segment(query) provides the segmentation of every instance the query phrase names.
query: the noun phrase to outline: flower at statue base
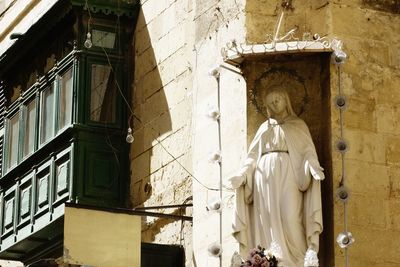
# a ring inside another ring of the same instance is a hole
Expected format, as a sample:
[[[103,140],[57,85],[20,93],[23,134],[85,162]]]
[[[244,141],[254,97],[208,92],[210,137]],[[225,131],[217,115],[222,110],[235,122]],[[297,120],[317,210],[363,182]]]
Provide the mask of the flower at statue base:
[[[252,258],[251,261],[252,265],[260,265],[262,263],[262,259],[260,255],[259,254],[255,254]]]
[[[243,262],[241,266],[244,267],[277,267],[278,261],[276,257],[270,253],[267,253],[265,249],[260,246],[256,247],[258,248],[253,249],[249,252],[249,256],[247,260]]]

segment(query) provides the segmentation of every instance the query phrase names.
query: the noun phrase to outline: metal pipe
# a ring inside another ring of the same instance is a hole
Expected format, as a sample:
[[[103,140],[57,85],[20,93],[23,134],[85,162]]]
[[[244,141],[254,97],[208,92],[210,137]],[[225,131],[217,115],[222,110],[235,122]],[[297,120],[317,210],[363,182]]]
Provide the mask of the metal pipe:
[[[99,207],[90,205],[80,204],[70,203],[66,202],[64,206],[69,207],[83,209],[95,210],[102,211],[116,213],[121,213],[131,215],[144,216],[155,217],[173,219],[178,220],[193,221],[193,218],[190,216],[177,215],[173,214],[168,214],[152,212],[122,208],[117,208]]]
[[[219,193],[221,204],[222,206],[222,199],[223,197],[222,192],[223,194],[222,188],[223,184],[222,183],[222,163],[223,157],[219,162],[219,180],[220,178],[219,185]],[[222,156],[222,141],[221,128],[221,124],[220,119],[217,120],[218,126],[218,144],[219,148],[218,148]],[[218,109],[221,114],[221,103],[220,82],[220,76],[218,76],[217,79],[217,93]],[[222,209],[219,214],[220,220],[220,226],[219,224],[220,230],[220,235],[219,237],[220,245],[222,248],[222,243],[223,235],[222,233],[223,225]],[[219,257],[220,267],[222,267],[222,252]]]
[[[139,207],[132,209],[137,211],[144,210],[156,209],[179,208],[191,207],[194,205],[190,203],[191,204],[181,204],[169,205],[153,206],[143,207]]]

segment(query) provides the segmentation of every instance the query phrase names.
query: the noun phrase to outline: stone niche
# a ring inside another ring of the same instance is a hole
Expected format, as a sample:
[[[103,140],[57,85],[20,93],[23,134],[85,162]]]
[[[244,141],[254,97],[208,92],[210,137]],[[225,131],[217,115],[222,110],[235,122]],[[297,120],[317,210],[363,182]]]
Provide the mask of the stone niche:
[[[248,133],[248,145],[251,141],[260,124],[266,120],[266,113],[264,99],[269,87],[280,86],[285,88],[289,94],[295,112],[305,121],[309,128],[318,154],[319,160],[325,171],[326,178],[322,184],[323,217],[324,225],[324,230],[320,238],[320,266],[333,266],[334,253],[333,248],[333,208],[331,142],[331,120],[330,116],[331,106],[330,73],[330,53],[304,53],[277,55],[249,58],[240,65],[247,83],[247,95],[248,105],[247,109]]]

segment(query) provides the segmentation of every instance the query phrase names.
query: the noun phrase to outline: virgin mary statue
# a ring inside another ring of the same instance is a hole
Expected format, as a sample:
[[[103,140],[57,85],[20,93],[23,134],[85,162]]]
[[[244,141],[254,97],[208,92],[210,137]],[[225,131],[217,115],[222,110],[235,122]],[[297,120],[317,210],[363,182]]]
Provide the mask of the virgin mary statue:
[[[318,266],[319,236],[323,229],[322,216],[320,182],[324,177],[309,130],[304,121],[297,117],[292,108],[287,91],[276,89],[268,93],[266,99],[266,104],[269,117],[259,128],[249,148],[248,154],[244,164],[239,173],[229,179],[230,186],[236,190],[236,198],[235,217],[233,225],[233,234],[239,243],[243,254],[259,245],[266,248],[279,259],[279,266],[288,267],[311,266]]]

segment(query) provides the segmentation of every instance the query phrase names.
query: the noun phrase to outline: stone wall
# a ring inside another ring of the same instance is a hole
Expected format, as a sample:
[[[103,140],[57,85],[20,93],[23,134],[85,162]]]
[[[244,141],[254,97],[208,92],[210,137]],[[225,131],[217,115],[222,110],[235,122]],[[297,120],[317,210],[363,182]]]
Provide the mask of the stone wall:
[[[133,103],[135,113],[142,122],[135,121],[135,141],[132,146],[131,155],[131,198],[133,206],[143,205],[147,206],[183,203],[188,197],[193,195],[193,236],[194,252],[192,257],[192,232],[191,225],[186,223],[183,228],[181,222],[147,218],[144,224],[143,241],[149,242],[183,244],[186,248],[187,266],[216,266],[218,259],[208,256],[207,247],[213,242],[219,242],[221,226],[223,227],[222,239],[232,247],[224,249],[223,266],[227,266],[236,245],[230,238],[231,210],[232,193],[224,192],[225,207],[222,216],[223,225],[219,214],[206,211],[207,201],[220,193],[206,188],[218,188],[220,180],[220,170],[218,164],[211,163],[208,159],[210,153],[218,148],[218,125],[205,116],[209,109],[218,105],[218,83],[215,78],[208,75],[209,70],[222,62],[220,50],[231,39],[243,39],[244,33],[243,8],[242,1],[219,1],[215,0],[201,1],[182,0],[170,1],[142,0],[142,7],[135,35],[135,80],[133,86]],[[241,155],[246,149],[245,110],[246,103],[245,84],[242,77],[226,69],[221,77],[219,85],[221,90],[221,128],[224,163],[223,174],[231,173],[240,161]],[[232,115],[237,115],[238,121],[232,121]],[[181,212],[177,210],[165,210],[164,212]]]
[[[5,12],[5,10],[9,7],[12,2],[12,0],[0,0],[0,14],[4,12]]]
[[[345,43],[345,48],[349,56],[349,60],[343,67],[343,89],[349,100],[349,107],[344,114],[345,126],[345,137],[348,141],[350,149],[346,157],[346,167],[348,186],[352,192],[348,212],[349,229],[356,238],[356,242],[349,252],[352,266],[370,265],[389,266],[399,266],[400,262],[399,233],[399,202],[400,168],[399,164],[400,124],[398,119],[400,115],[399,107],[400,99],[400,54],[398,50],[400,43],[400,16],[384,10],[382,6],[377,9],[370,5],[362,5],[357,1],[336,1],[330,5],[332,16],[332,34],[341,38]],[[339,203],[335,206],[335,235],[343,229],[343,209]],[[336,266],[343,266],[343,251],[336,248]],[[340,177],[339,161],[334,161],[335,170],[334,181],[336,185]],[[338,135],[337,124],[332,121],[334,135]],[[362,1],[383,3],[390,1]]]
[[[228,266],[233,252],[238,247],[229,235],[232,218],[232,193],[224,190],[222,196],[224,208],[222,214],[206,211],[207,202],[214,197],[219,197],[219,192],[205,188],[218,189],[220,181],[220,166],[209,161],[209,154],[218,148],[221,135],[222,159],[222,175],[224,179],[236,170],[246,153],[248,142],[260,120],[247,98],[252,85],[252,80],[246,80],[234,71],[220,67],[221,75],[219,81],[208,75],[210,69],[223,62],[219,52],[225,43],[234,39],[239,43],[263,43],[273,33],[280,11],[281,0],[141,0],[142,6],[133,41],[135,73],[132,86],[134,114],[141,120],[134,120],[135,141],[131,148],[131,193],[130,202],[133,207],[187,203],[193,195],[194,209],[166,209],[159,212],[194,215],[193,229],[192,223],[148,217],[143,220],[142,240],[146,242],[181,244],[186,248],[187,266],[218,266],[219,260],[208,255],[207,246],[223,238],[222,266]],[[400,215],[400,121],[400,64],[400,26],[399,7],[397,1],[359,0],[292,0],[293,9],[285,14],[281,34],[297,27],[300,38],[304,32],[318,33],[322,36],[336,37],[342,40],[349,59],[342,69],[343,90],[350,104],[344,113],[344,135],[350,146],[345,162],[346,183],[352,194],[348,205],[348,227],[357,240],[349,250],[350,266],[378,265],[385,267],[394,267],[400,265]],[[336,237],[344,228],[344,206],[333,196],[341,178],[341,159],[333,145],[340,135],[338,110],[328,103],[322,103],[328,113],[330,132],[328,149],[315,129],[314,138],[332,161],[332,172],[326,182],[334,188],[323,198],[329,201],[323,207],[333,208],[331,236]],[[29,2],[17,1],[13,4],[14,14],[0,17],[0,52],[8,48],[12,42],[9,38],[14,25],[18,31],[23,31],[35,21],[31,16],[38,19],[55,0]],[[334,248],[334,266],[345,266],[344,253],[331,238],[323,239],[328,247]],[[218,87],[220,91],[221,116],[220,125],[206,117],[208,110],[218,105]],[[329,88],[332,98],[338,94],[336,69],[331,66]],[[24,20],[19,16],[27,8],[33,8]],[[250,68],[247,74],[250,78],[258,73]],[[312,128],[317,117],[308,121]]]
[[[223,180],[235,171],[246,154],[248,142],[261,119],[248,99],[249,91],[260,72],[260,66],[244,68],[246,80],[234,71],[222,67],[219,80],[207,75],[210,69],[223,62],[219,51],[229,41],[235,39],[237,43],[261,43],[267,40],[267,34],[273,34],[280,13],[282,1],[251,0],[243,1],[214,0],[194,1],[186,0],[166,1],[144,0],[135,36],[135,74],[133,104],[141,122],[135,121],[135,141],[131,149],[132,171],[131,196],[132,206],[143,205],[147,206],[183,203],[187,197],[193,195],[193,230],[188,223],[183,228],[180,222],[148,218],[144,224],[143,241],[164,243],[185,243],[189,266],[218,266],[219,260],[208,255],[207,247],[222,236],[223,242],[222,266],[227,266],[237,246],[230,236],[230,226],[232,219],[232,193],[224,190],[222,199],[224,207],[222,214],[209,212],[206,208],[208,200],[219,196],[219,192],[210,189],[218,189],[220,180],[220,165],[209,162],[209,154],[218,149],[220,135],[222,150],[222,174]],[[399,65],[400,19],[396,5],[389,1],[338,0],[332,1],[317,0],[297,1],[292,2],[293,9],[287,12],[282,25],[281,34],[297,27],[299,37],[308,32],[342,39],[350,60],[342,66],[342,85],[349,104],[344,113],[344,136],[351,146],[345,158],[346,185],[352,192],[348,207],[348,228],[357,241],[349,250],[350,265],[355,266],[378,264],[382,266],[397,266],[400,262],[398,246],[400,197],[400,176],[399,154],[400,144],[399,101],[400,72]],[[313,105],[325,114],[322,122],[316,113],[303,116],[309,125],[328,173],[323,198],[325,210],[325,231],[322,242],[328,252],[324,252],[328,266],[344,266],[344,252],[336,245],[335,238],[344,228],[343,204],[335,198],[335,191],[339,184],[342,168],[340,155],[333,146],[340,136],[339,112],[331,102],[338,93],[336,68],[324,57],[321,67],[327,80],[320,89],[324,92],[322,98],[316,92]],[[207,112],[218,105],[218,87],[220,91],[220,125],[206,117]],[[306,76],[312,67],[296,62],[298,71]],[[193,259],[191,251],[191,233],[193,233]],[[178,162],[194,175],[195,180]],[[181,212],[177,210],[165,210],[165,212]],[[290,60],[282,65],[291,66]]]
[[[192,28],[193,6],[191,1],[183,0],[170,1],[149,0],[141,2],[141,9],[136,27],[134,41],[134,61],[135,69],[133,85],[133,101],[134,113],[141,121],[134,119],[134,134],[135,140],[131,148],[131,206],[154,206],[189,203],[189,199],[192,195],[192,180],[189,173],[185,169],[191,172],[192,168],[192,153],[191,149],[192,123],[191,119],[192,109],[192,70],[193,66],[192,55]],[[192,241],[192,223],[150,217],[146,217],[143,221],[142,230],[142,241],[166,244],[182,244],[186,249],[186,257],[190,262]],[[152,211],[177,214],[191,215],[191,209],[161,209]]]
[[[222,62],[221,49],[228,42],[232,40],[244,42],[245,31],[244,24],[244,1],[238,0],[234,1],[230,0],[210,0],[206,1],[196,1],[195,23],[196,27],[195,52],[196,56],[195,75],[193,86],[194,98],[193,105],[194,109],[193,166],[195,175],[203,183],[193,182],[194,208],[194,218],[193,241],[195,266],[229,266],[233,252],[238,248],[231,235],[233,193],[223,189],[222,194],[222,213],[213,212],[206,209],[208,203],[214,199],[220,198],[220,192],[210,189],[219,189],[220,183],[235,172],[246,153],[247,120],[246,111],[246,81]],[[221,259],[209,256],[207,249],[213,243],[219,243],[222,238],[222,254]],[[220,105],[220,125],[206,116],[212,108],[218,108],[218,101]],[[210,154],[218,150],[220,145],[222,158],[221,165],[210,161]],[[228,68],[219,67],[220,74],[219,79],[209,75],[210,70],[222,65]]]
[[[398,119],[399,115],[398,107],[400,100],[399,90],[400,82],[399,78],[400,72],[399,65],[400,55],[397,48],[400,40],[400,25],[397,7],[390,1],[356,1],[352,0],[332,1],[312,0],[308,1],[292,1],[293,10],[288,12],[281,33],[286,32],[297,26],[300,38],[305,31],[338,38],[344,41],[344,50],[349,54],[349,60],[342,67],[342,80],[344,93],[347,97],[349,105],[344,114],[344,137],[349,143],[350,148],[345,157],[346,184],[352,193],[348,206],[348,229],[357,240],[349,250],[349,261],[352,266],[377,265],[382,266],[398,266],[400,253],[397,244],[399,240],[398,214],[399,206],[399,148],[400,140]],[[248,0],[246,6],[247,42],[263,42],[267,34],[272,34],[280,11],[280,1]],[[333,173],[331,179],[325,182],[332,183],[334,195],[341,178],[341,155],[333,148],[340,135],[339,124],[339,111],[332,105],[325,106],[331,113],[331,134],[332,165]],[[344,230],[344,214],[343,205],[333,195],[334,217],[333,237]],[[335,259],[334,266],[345,266],[344,252],[334,243],[328,245],[334,247]],[[330,87],[332,99],[338,94],[336,69],[331,66]]]

